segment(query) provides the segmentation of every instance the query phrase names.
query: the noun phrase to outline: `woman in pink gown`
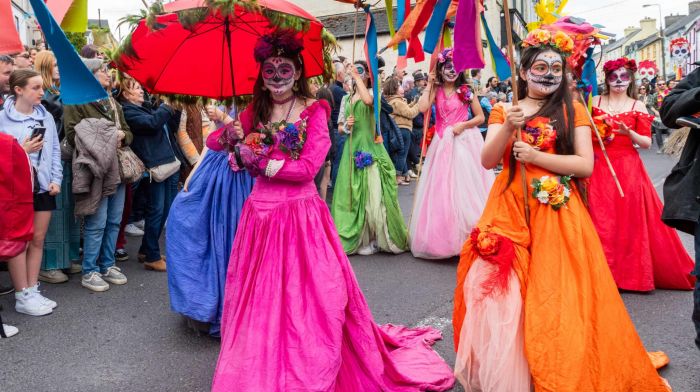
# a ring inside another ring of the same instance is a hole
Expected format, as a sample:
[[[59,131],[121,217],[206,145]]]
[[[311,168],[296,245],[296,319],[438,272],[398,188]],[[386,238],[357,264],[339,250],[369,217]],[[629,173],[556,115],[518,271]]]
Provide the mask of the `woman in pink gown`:
[[[484,141],[477,126],[485,121],[479,100],[468,85],[464,75],[456,72],[452,59],[453,49],[445,49],[439,56],[435,75],[430,78],[430,86],[424,91],[419,102],[421,111],[428,110],[434,101],[436,109],[436,119],[435,134],[429,147],[417,189],[410,227],[410,248],[414,256],[429,259],[443,259],[459,255],[463,244],[481,216],[495,178],[494,172],[483,167],[480,159]],[[437,79],[440,85],[432,87]]]
[[[328,104],[310,99],[303,73],[300,39],[289,31],[259,39],[255,53],[261,69],[256,85],[253,102],[229,132],[245,139],[236,146],[235,157],[253,175],[258,174],[253,190],[245,203],[232,251],[227,278],[222,323],[221,349],[212,387],[213,391],[425,391],[443,391],[451,388],[454,381],[451,369],[429,346],[440,337],[440,332],[431,328],[410,329],[398,326],[377,326],[359,287],[325,203],[318,196],[313,180],[324,161],[330,142],[327,128]],[[288,124],[275,135],[276,143],[268,151],[253,143],[255,130],[271,122]],[[295,131],[307,132],[303,146],[293,142]]]

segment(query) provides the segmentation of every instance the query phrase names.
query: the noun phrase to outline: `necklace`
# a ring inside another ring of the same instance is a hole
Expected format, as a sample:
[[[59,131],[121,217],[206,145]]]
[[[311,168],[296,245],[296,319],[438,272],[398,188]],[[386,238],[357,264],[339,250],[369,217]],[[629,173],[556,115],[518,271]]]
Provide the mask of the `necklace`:
[[[293,94],[288,97],[284,99],[280,100],[276,100],[273,96],[272,98],[272,102],[275,104],[280,105],[285,104],[295,99],[295,95]]]
[[[622,112],[626,103],[624,99],[623,100],[622,105],[621,105],[616,109],[612,107],[611,102],[610,96],[608,94],[607,100],[607,104],[608,112],[612,114],[618,114]]]
[[[292,102],[289,108],[286,116],[284,121],[286,122],[284,123],[288,123],[291,115],[292,111],[296,104],[296,97],[294,94],[292,97]]]
[[[527,98],[537,102],[536,103],[539,108],[545,105],[546,98],[535,98],[531,96],[528,93]]]

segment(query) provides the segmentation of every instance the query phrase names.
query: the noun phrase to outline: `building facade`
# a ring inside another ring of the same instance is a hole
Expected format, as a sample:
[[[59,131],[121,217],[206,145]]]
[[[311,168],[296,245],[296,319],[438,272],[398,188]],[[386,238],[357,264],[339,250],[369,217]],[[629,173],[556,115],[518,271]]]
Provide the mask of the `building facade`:
[[[36,21],[33,15],[33,11],[28,0],[9,0],[11,3],[12,12],[16,30],[18,31],[20,39],[23,45],[29,46],[33,46],[37,40],[41,39],[41,34]]]

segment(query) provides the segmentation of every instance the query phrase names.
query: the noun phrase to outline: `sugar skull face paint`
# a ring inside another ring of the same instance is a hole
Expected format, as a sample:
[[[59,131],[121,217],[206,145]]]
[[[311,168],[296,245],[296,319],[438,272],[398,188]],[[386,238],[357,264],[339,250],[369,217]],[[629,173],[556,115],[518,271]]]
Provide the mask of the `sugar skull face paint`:
[[[441,74],[442,72],[442,77],[444,81],[449,83],[453,83],[457,80],[458,76],[458,74],[456,71],[453,63],[452,60],[446,60],[442,69]]]
[[[606,79],[611,90],[618,92],[625,92],[630,84],[631,82],[631,78],[630,71],[625,68],[620,68],[606,75]]]
[[[538,55],[530,68],[526,71],[527,77],[528,91],[544,96],[552,94],[561,84],[564,74],[564,65],[561,55],[553,51],[546,51]]]
[[[294,64],[290,59],[279,57],[273,57],[263,61],[261,72],[264,86],[274,95],[282,95],[292,89],[295,82],[299,75]]]

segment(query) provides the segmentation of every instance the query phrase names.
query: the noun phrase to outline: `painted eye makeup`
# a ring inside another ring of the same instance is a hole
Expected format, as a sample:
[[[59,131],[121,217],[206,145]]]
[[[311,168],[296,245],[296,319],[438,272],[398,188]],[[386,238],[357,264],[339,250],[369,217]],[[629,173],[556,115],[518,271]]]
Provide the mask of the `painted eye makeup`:
[[[281,64],[278,68],[271,64],[267,63],[262,65],[262,74],[263,78],[267,79],[271,79],[275,77],[275,76],[279,76],[280,78],[287,79],[293,76],[294,72],[294,68],[288,64]]]
[[[606,78],[608,82],[614,82],[618,80],[618,79],[623,82],[630,81],[630,77],[629,73],[625,72],[620,74],[614,73],[609,74]]]
[[[555,76],[559,76],[563,75],[563,66],[560,62],[556,62],[550,65],[543,61],[537,61],[531,66],[530,70],[532,74],[538,76],[542,76],[546,75],[551,72],[551,74]]]
[[[451,62],[446,62],[443,69],[446,71],[453,71],[454,69],[454,64]]]
[[[356,68],[357,72],[359,75],[363,75],[365,72],[365,70],[363,66],[359,65],[357,65]]]

